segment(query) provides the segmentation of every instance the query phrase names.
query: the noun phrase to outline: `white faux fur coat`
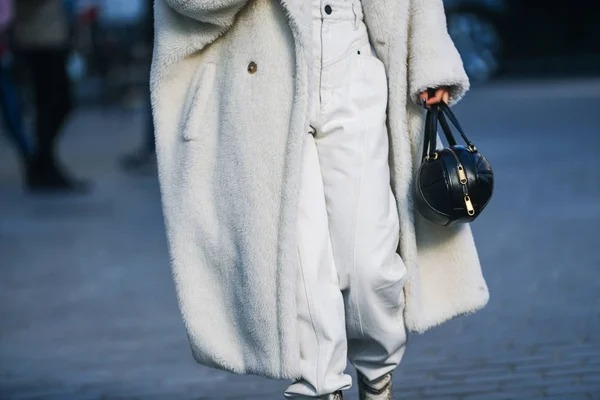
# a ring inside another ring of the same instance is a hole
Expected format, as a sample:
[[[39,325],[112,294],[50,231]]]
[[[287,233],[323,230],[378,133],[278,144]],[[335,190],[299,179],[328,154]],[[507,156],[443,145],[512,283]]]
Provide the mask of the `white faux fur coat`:
[[[297,259],[295,228],[303,144],[307,136],[311,58],[311,2],[307,0],[155,0],[156,39],[151,81],[162,202],[178,299],[195,358],[199,363],[237,373],[257,374],[273,378],[295,378],[300,374],[295,302]],[[401,223],[401,238],[398,250],[408,268],[409,278],[405,288],[405,319],[408,330],[421,332],[460,314],[472,312],[486,305],[488,293],[469,226],[439,227],[427,222],[413,209],[411,184],[420,156],[424,110],[417,106],[418,94],[429,87],[450,86],[453,104],[463,96],[469,85],[461,60],[447,32],[442,0],[363,0],[365,19],[376,53],[386,66],[389,84],[388,125],[389,129],[391,182]]]

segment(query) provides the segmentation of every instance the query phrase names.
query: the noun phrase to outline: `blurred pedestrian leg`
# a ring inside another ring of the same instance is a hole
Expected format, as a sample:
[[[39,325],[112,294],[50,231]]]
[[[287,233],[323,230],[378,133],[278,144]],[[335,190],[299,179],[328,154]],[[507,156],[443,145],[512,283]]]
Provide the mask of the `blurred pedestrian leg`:
[[[120,162],[124,170],[146,175],[156,173],[156,164],[155,143],[153,117],[150,96],[149,82],[147,82],[144,103],[144,122],[142,143],[140,147],[131,153],[124,156]],[[151,49],[153,44],[154,36],[153,0],[146,0],[146,5],[143,23],[143,35],[147,46]],[[150,67],[151,51],[148,51],[148,76]]]
[[[14,83],[12,71],[13,65],[13,57],[9,47],[9,31],[14,18],[12,0],[0,0],[0,110],[7,135],[16,147],[24,170],[26,174],[28,162],[32,148],[25,133],[19,93]]]
[[[26,174],[28,162],[32,151],[32,145],[25,133],[25,129],[18,90],[14,82],[12,72],[12,56],[3,42],[0,49],[0,110],[4,124],[6,134],[16,147],[23,167],[23,170]]]
[[[144,112],[144,120],[142,144],[139,148],[128,154],[124,155],[121,161],[121,165],[124,170],[144,175],[156,174],[156,160],[155,147],[154,128],[152,111],[150,97],[150,93],[148,92],[145,97],[143,112]]]
[[[15,46],[30,78],[34,97],[36,146],[32,156],[29,172],[26,181],[28,188],[34,190],[85,191],[88,185],[69,176],[57,159],[56,149],[58,138],[64,124],[72,109],[72,99],[70,91],[70,84],[67,72],[67,61],[71,46],[71,37],[68,17],[62,0],[39,0],[35,1],[15,1],[15,19],[14,34]]]

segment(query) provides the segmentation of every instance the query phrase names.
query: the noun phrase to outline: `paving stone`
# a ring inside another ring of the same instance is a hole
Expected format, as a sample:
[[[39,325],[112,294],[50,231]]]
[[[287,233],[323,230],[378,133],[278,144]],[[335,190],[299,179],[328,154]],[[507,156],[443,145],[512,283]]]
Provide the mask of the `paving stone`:
[[[574,364],[571,368],[565,369],[556,368],[552,367],[552,369],[548,369],[543,371],[543,375],[547,377],[562,376],[567,374],[572,375],[589,375],[594,376],[592,375],[600,376],[600,367],[596,367],[592,368],[585,366],[581,367]]]
[[[545,392],[547,396],[570,395],[579,395],[592,394],[594,389],[588,386],[581,384],[575,384],[571,385],[564,385],[552,387],[548,388]]]
[[[478,400],[482,399],[491,400],[514,400],[515,393],[502,393],[493,393],[477,394],[465,396],[460,399],[462,400]],[[518,394],[520,399],[538,398],[542,395],[542,391],[532,391],[523,391]]]
[[[545,396],[544,399],[559,400],[594,400],[588,394],[585,394],[581,395],[569,395],[549,396]]]
[[[469,377],[481,377],[483,378],[491,376],[492,377],[503,376],[507,374],[511,374],[513,372],[510,367],[510,365],[500,365],[492,367],[484,367],[473,370],[471,367],[468,371]],[[433,370],[433,374],[442,378],[448,378],[452,379],[461,378],[465,378],[466,372],[465,370],[449,370],[437,371]]]

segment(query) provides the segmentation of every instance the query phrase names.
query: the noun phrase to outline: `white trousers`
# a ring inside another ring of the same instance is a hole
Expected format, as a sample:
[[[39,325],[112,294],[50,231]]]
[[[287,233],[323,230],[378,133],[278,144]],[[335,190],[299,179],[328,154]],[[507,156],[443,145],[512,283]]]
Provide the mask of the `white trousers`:
[[[399,240],[399,224],[394,195],[391,190],[388,157],[388,140],[386,124],[387,80],[383,64],[376,57],[369,41],[359,0],[313,0],[314,69],[313,104],[310,117],[312,129],[306,143],[298,219],[298,253],[300,265],[297,299],[302,378],[289,386],[284,394],[291,398],[327,398],[333,392],[350,388],[353,380],[345,373],[347,359],[371,381],[393,370],[399,364],[405,349],[406,333],[402,315],[404,302],[403,287],[406,280],[406,269],[401,258],[396,252]]]

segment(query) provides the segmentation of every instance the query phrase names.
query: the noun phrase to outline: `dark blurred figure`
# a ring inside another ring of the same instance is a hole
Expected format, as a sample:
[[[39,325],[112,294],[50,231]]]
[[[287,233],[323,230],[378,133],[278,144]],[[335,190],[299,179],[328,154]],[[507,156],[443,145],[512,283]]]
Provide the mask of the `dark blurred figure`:
[[[24,173],[27,173],[32,147],[25,132],[25,123],[24,125],[19,94],[13,76],[13,58],[9,44],[10,29],[13,22],[13,4],[12,0],[0,0],[0,110],[4,124],[5,129],[7,134],[16,147],[19,155]]]
[[[143,174],[155,173],[156,169],[156,160],[155,147],[154,128],[149,88],[149,82],[145,85],[146,89],[144,104],[144,111],[145,115],[144,122],[144,135],[141,146],[131,153],[124,156],[121,161],[122,167],[127,171]],[[152,48],[154,37],[153,0],[147,0],[146,5],[144,19],[143,35],[146,43]],[[147,60],[149,72],[151,60],[151,51]]]
[[[76,180],[66,172],[57,159],[56,150],[57,138],[72,108],[72,99],[70,91],[70,84],[67,72],[67,63],[71,47],[71,32],[68,15],[63,0],[16,0],[15,4],[14,43],[16,52],[22,63],[27,69],[34,95],[36,147],[33,153],[26,178],[26,186],[32,190],[54,190],[72,192],[86,191],[89,186],[86,182]]]

